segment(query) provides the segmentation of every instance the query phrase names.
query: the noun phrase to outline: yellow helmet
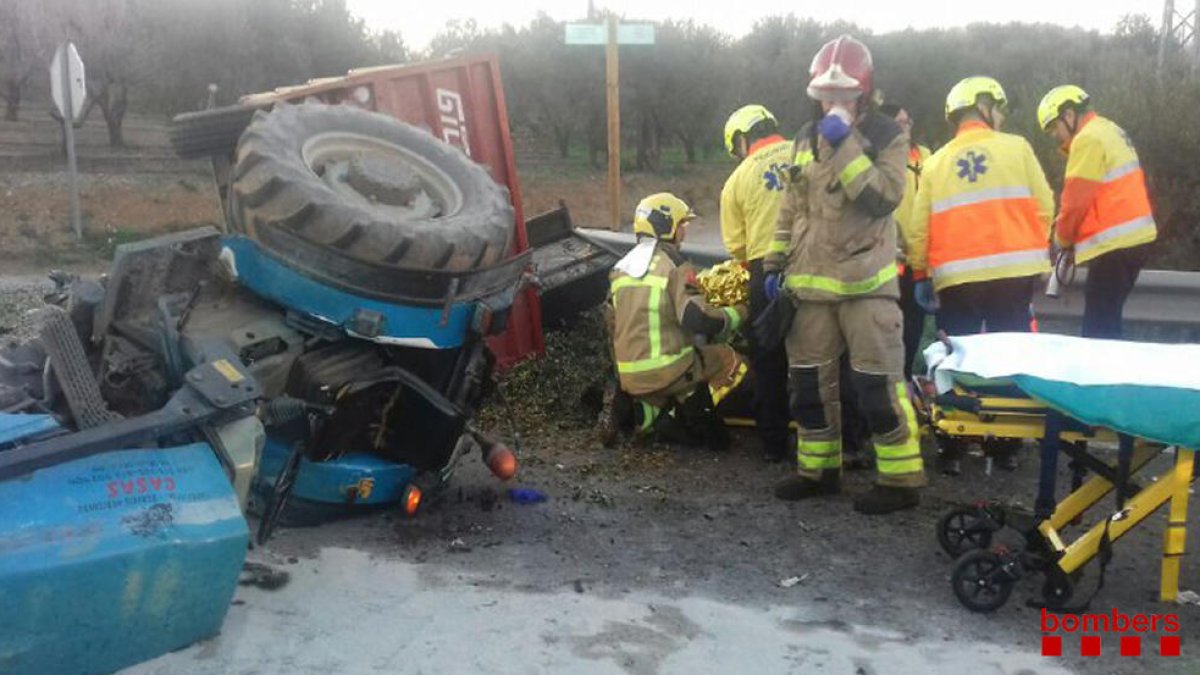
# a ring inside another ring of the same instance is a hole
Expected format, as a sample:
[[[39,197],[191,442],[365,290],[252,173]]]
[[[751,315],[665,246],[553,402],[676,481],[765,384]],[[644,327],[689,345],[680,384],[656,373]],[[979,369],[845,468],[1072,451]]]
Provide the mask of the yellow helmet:
[[[665,241],[674,241],[679,228],[695,216],[688,204],[671,193],[663,192],[650,195],[642,200],[635,209],[633,228],[634,233],[652,236]]]
[[[951,120],[952,115],[958,111],[974,107],[977,103],[979,95],[989,94],[998,104],[1003,105],[1007,103],[1007,97],[1000,83],[991,77],[981,76],[975,76],[963,79],[954,86],[949,93],[946,100],[945,113],[947,120]]]
[[[1062,112],[1062,106],[1068,104],[1083,104],[1089,101],[1089,95],[1081,88],[1075,85],[1062,85],[1050,90],[1042,99],[1037,108],[1037,116],[1039,125],[1044,131]]]
[[[742,107],[731,114],[724,127],[724,141],[727,152],[731,155],[735,155],[734,138],[737,133],[747,133],[757,124],[765,120],[773,123],[777,123],[776,119],[768,109],[758,104],[751,104]]]

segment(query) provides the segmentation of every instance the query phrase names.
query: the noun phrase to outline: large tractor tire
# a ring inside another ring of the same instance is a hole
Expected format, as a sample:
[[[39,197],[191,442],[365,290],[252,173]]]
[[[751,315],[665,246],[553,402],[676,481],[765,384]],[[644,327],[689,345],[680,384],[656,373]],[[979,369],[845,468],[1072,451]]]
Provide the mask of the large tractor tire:
[[[438,140],[428,132],[386,116],[349,107],[307,104],[276,106],[271,112],[258,112],[238,145],[231,195],[231,226],[296,267],[353,288],[387,294],[396,291],[388,271],[431,271],[462,272],[492,265],[507,257],[514,230],[514,212],[506,189],[457,149]]]
[[[181,114],[174,118],[169,132],[170,142],[177,155],[185,159],[232,155],[236,149],[240,136],[249,124],[257,109],[238,105]]]

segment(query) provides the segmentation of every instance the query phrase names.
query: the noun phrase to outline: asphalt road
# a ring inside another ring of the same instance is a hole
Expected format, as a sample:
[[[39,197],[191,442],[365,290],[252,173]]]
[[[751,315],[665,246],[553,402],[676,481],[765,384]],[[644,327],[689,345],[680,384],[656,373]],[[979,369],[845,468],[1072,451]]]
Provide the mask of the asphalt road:
[[[308,528],[288,528],[250,557],[288,574],[289,582],[278,590],[242,586],[220,637],[136,667],[129,673],[608,673],[914,673],[1127,673],[1200,671],[1196,640],[1200,608],[1163,605],[1156,600],[1161,517],[1118,543],[1106,586],[1092,606],[1092,611],[1180,615],[1184,655],[1178,659],[1157,656],[1157,637],[1147,638],[1142,658],[1118,657],[1118,637],[1104,637],[1102,657],[1081,659],[1079,637],[1065,636],[1062,657],[1042,657],[1040,612],[1024,605],[1040,591],[1040,578],[1023,581],[1007,605],[993,615],[970,614],[953,598],[948,580],[952,562],[935,544],[934,524],[948,503],[980,496],[1032,496],[1033,461],[1014,474],[985,476],[983,459],[972,460],[959,480],[935,477],[920,509],[872,520],[851,512],[850,496],[869,485],[869,473],[851,474],[847,494],[812,504],[780,504],[767,490],[787,469],[765,464],[740,448],[722,455],[681,449],[600,449],[578,431],[527,434],[518,485],[543,490],[549,501],[532,505],[515,504],[472,456],[449,489],[412,521],[391,513],[375,513]],[[1200,570],[1192,563],[1185,573],[1184,588],[1200,585]],[[1080,585],[1083,594],[1096,583],[1093,569]]]

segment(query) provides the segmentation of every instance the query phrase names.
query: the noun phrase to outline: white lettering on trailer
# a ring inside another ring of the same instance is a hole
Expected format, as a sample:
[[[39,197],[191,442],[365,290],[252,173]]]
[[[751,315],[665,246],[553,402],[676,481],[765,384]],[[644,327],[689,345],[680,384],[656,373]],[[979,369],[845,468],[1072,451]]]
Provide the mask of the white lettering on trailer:
[[[443,114],[440,119],[442,126],[442,138],[447,144],[460,146],[469,157],[471,153],[467,129],[465,122],[465,113],[461,96],[456,92],[444,89],[438,88],[435,93],[439,111]]]

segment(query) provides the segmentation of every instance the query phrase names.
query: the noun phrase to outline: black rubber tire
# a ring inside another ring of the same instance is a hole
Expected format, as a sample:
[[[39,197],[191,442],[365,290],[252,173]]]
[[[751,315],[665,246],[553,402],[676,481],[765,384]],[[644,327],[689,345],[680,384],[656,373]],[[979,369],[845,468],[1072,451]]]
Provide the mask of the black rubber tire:
[[[937,537],[940,547],[955,560],[970,550],[985,550],[991,547],[992,532],[982,526],[983,517],[976,508],[956,508],[944,514],[939,520],[937,526]]]
[[[994,552],[986,550],[975,550],[965,554],[957,561],[952,574],[951,581],[954,593],[961,604],[972,612],[989,613],[998,609],[1006,603],[1012,592],[1015,582],[1002,571],[1003,559]]]
[[[434,138],[430,133],[387,116],[344,106],[308,104],[295,106],[277,105],[272,111],[257,113],[238,146],[230,208],[232,226],[301,270],[314,270],[357,288],[385,291],[379,278],[394,270],[432,270],[462,272],[490,266],[506,258],[513,236],[514,213],[507,191],[459,150]],[[307,142],[321,134],[325,140],[340,133],[380,141],[400,148],[431,166],[458,190],[457,208],[437,216],[401,218],[366,199],[356,200],[338,192],[308,165],[304,153]]]
[[[173,148],[178,156],[185,159],[191,159],[234,154],[243,131],[248,127],[257,109],[239,105],[181,114],[174,117],[169,133],[169,138]]]

